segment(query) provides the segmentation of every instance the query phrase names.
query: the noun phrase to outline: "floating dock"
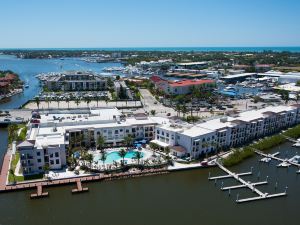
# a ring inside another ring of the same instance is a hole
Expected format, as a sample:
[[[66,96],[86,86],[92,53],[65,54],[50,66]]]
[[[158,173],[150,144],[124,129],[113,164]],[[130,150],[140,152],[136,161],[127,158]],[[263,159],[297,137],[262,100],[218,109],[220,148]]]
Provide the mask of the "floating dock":
[[[260,160],[260,162],[264,162],[269,163],[270,162],[272,158],[269,156],[273,156],[274,157],[280,154],[281,153],[277,152],[273,154],[268,154],[268,157],[265,157]]]
[[[287,190],[287,186],[285,191],[286,192],[274,194],[264,193],[256,188],[257,187],[255,186],[268,184],[268,180],[264,181],[255,183],[251,183],[250,181],[245,181],[239,176],[250,175],[252,174],[252,169],[251,167],[251,172],[241,173],[240,174],[232,172],[226,168],[218,162],[216,162],[216,165],[221,169],[229,175],[220,176],[216,177],[210,177],[210,174],[209,176],[209,180],[215,180],[215,183],[217,179],[222,179],[231,177],[241,183],[240,185],[231,186],[225,187],[223,187],[223,182],[222,185],[221,190],[226,191],[224,190],[228,190],[230,195],[231,188],[232,189],[244,188],[248,188],[253,192],[254,192],[259,196],[255,197],[247,198],[243,199],[239,199],[239,193],[237,196],[236,203],[241,203],[253,201],[265,199],[268,199],[277,197],[286,196],[287,194],[286,190]]]

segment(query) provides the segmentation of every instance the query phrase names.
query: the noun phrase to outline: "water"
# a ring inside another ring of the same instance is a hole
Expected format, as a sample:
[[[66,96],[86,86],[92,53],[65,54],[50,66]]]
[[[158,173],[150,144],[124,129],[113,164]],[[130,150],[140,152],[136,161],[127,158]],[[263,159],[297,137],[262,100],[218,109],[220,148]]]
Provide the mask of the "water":
[[[117,151],[114,151],[107,154],[107,157],[105,161],[106,164],[113,164],[114,161],[118,161],[118,160],[122,159],[119,155]],[[136,157],[136,151],[130,150],[129,150],[126,154],[124,158],[125,159],[132,159]],[[100,160],[100,155],[94,158],[94,161],[98,161],[102,163],[101,158]],[[143,157],[143,153],[141,152],[142,157]]]
[[[87,184],[91,192],[72,196],[71,192],[72,186],[64,186],[45,189],[50,192],[50,197],[45,199],[30,200],[29,196],[32,190],[0,194],[0,224],[7,225],[50,225],[54,224],[61,225],[103,224],[110,225],[128,224],[135,225],[160,225],[165,224],[180,225],[184,224],[195,225],[203,224],[208,225],[224,224],[237,225],[244,225],[265,224],[280,225],[284,224],[293,225],[299,225],[298,215],[300,198],[299,192],[300,184],[300,175],[295,174],[296,168],[283,169],[275,167],[278,163],[273,161],[270,165],[258,163],[258,157],[254,157],[231,169],[237,172],[248,172],[253,165],[254,169],[254,175],[245,177],[246,180],[257,181],[257,173],[261,172],[260,180],[264,180],[268,174],[270,183],[265,186],[260,186],[259,189],[270,193],[280,192],[284,191],[286,185],[288,185],[288,197],[260,201],[239,205],[234,202],[238,192],[241,198],[246,198],[254,195],[247,189],[232,190],[229,197],[227,192],[220,191],[221,181],[215,185],[207,180],[209,171],[214,175],[224,174],[217,168],[213,168],[171,173],[166,175],[155,176],[132,179],[91,183]],[[0,65],[12,70],[17,69],[21,76],[30,78],[37,73],[42,72],[35,68],[31,68],[26,62],[36,66],[45,72],[51,69],[60,67],[51,62],[67,63],[68,59],[62,62],[54,60],[24,60],[10,59],[4,58],[13,68],[6,65],[0,59]],[[281,157],[285,158],[295,154],[299,149],[292,148],[290,142],[272,149],[272,152],[282,151]],[[0,161],[2,159],[7,147],[7,131],[0,127]],[[224,186],[236,183],[233,179],[224,180]],[[18,103],[10,102],[7,107],[19,107]],[[101,67],[101,64],[88,64],[92,67]],[[278,184],[278,190],[274,188],[276,180]],[[35,92],[31,86],[30,93]],[[42,67],[47,64],[48,70]],[[24,101],[20,97],[19,104]],[[23,94],[28,97],[29,93]]]
[[[23,93],[16,95],[10,98],[10,101],[0,104],[0,109],[5,109],[18,108],[29,100],[33,98],[39,93],[41,88],[38,79],[34,77],[40,73],[55,72],[70,70],[90,70],[96,72],[101,72],[106,67],[118,67],[122,65],[119,63],[90,63],[74,58],[68,58],[64,60],[56,59],[19,59],[14,56],[0,55],[0,70],[11,70],[17,73],[23,81],[29,83],[29,88],[24,89]]]
[[[258,52],[269,51],[280,52],[287,51],[297,53],[295,52],[300,52],[300,46],[285,47],[277,46],[262,46],[260,47],[130,47],[124,48],[126,47],[120,48],[44,48],[24,49],[21,50],[90,50],[117,51],[163,51],[184,52],[188,52],[192,51],[199,52],[224,52],[222,51],[231,52]],[[19,50],[17,49],[10,49],[13,50]]]

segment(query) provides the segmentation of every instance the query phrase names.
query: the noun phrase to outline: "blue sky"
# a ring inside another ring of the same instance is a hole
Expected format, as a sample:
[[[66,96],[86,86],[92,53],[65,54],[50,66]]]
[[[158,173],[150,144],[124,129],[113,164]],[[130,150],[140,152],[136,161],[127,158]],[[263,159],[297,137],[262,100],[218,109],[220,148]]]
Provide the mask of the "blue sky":
[[[0,0],[0,48],[14,48],[95,47],[197,47],[232,46],[300,46],[300,0],[294,0],[172,0]]]

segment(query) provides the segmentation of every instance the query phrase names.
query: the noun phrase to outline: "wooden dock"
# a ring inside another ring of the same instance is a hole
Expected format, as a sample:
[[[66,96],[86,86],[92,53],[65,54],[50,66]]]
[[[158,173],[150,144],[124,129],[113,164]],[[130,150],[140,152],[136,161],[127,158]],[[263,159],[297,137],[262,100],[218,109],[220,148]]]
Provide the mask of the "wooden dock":
[[[237,198],[236,203],[241,203],[253,201],[257,200],[268,199],[276,197],[286,196],[287,195],[286,191],[282,193],[272,194],[271,195],[268,193],[264,193],[256,188],[257,187],[255,186],[268,184],[268,180],[262,182],[252,183],[248,181],[243,180],[240,176],[243,175],[248,175],[252,174],[252,169],[251,167],[251,172],[243,173],[240,174],[231,172],[231,171],[226,168],[218,162],[216,162],[217,166],[221,169],[228,174],[228,175],[216,177],[212,177],[210,180],[216,179],[215,180],[224,178],[231,177],[238,181],[238,182],[242,184],[233,186],[225,187],[221,187],[221,190],[226,191],[224,190],[228,190],[230,195],[231,188],[232,189],[244,188],[248,188],[253,192],[254,192],[259,196],[255,197],[242,199]]]
[[[73,189],[72,188],[72,193],[78,193],[87,192],[89,190],[88,187],[82,187],[82,185],[81,180],[77,180],[76,182],[77,188]]]
[[[49,196],[49,193],[47,192],[43,192],[43,187],[40,183],[38,186],[37,184],[37,192],[30,195],[30,198],[40,198]]]

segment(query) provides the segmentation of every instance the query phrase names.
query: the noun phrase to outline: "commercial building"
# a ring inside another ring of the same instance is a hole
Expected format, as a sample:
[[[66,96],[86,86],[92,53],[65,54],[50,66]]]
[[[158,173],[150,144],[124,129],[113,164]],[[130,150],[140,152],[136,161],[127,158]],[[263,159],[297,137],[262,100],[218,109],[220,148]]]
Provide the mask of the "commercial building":
[[[171,122],[156,126],[155,135],[155,140],[152,141],[163,148],[170,147],[172,153],[177,156],[188,156],[194,158],[196,158],[207,153],[229,148],[239,146],[258,138],[266,136],[292,126],[300,122],[300,105],[287,106],[268,107],[263,109],[243,112],[239,114],[218,119],[214,119],[195,125],[181,123],[178,121],[171,121]]]
[[[125,81],[121,80],[123,81],[118,80],[116,81],[114,81],[114,89],[117,96],[121,99],[126,99],[131,96],[130,88],[126,85]]]
[[[171,81],[163,79],[158,76],[152,76],[150,79],[154,84],[156,88],[162,91],[167,94],[174,95],[185,94],[189,94],[191,91],[192,87],[196,87],[214,88],[215,86],[215,81],[210,79],[204,79],[196,80],[198,79],[193,80],[189,80]]]
[[[270,77],[277,78],[279,83],[298,83],[296,82],[300,80],[300,72],[291,72],[285,73],[278,71],[267,71],[269,72],[262,73],[258,73],[258,76],[266,77]]]
[[[17,145],[17,149],[20,153],[21,159],[21,167],[24,174],[41,173],[46,165],[51,169],[60,169],[66,166],[66,160],[68,156],[67,149],[78,147],[94,148],[97,144],[97,140],[100,135],[104,137],[106,146],[124,146],[124,138],[129,135],[135,140],[152,140],[154,137],[155,126],[163,123],[168,119],[157,117],[149,117],[144,114],[137,114],[132,117],[126,118],[115,108],[105,108],[105,109],[53,111],[49,111],[42,114],[33,113],[33,117],[31,121],[28,125],[28,131],[26,141],[22,142]]]
[[[47,76],[44,76],[44,79],[42,79],[43,84],[47,87],[49,91],[100,91],[107,90],[107,81],[106,77],[96,74],[92,72],[68,71],[65,71],[67,72],[59,73],[52,73]]]

